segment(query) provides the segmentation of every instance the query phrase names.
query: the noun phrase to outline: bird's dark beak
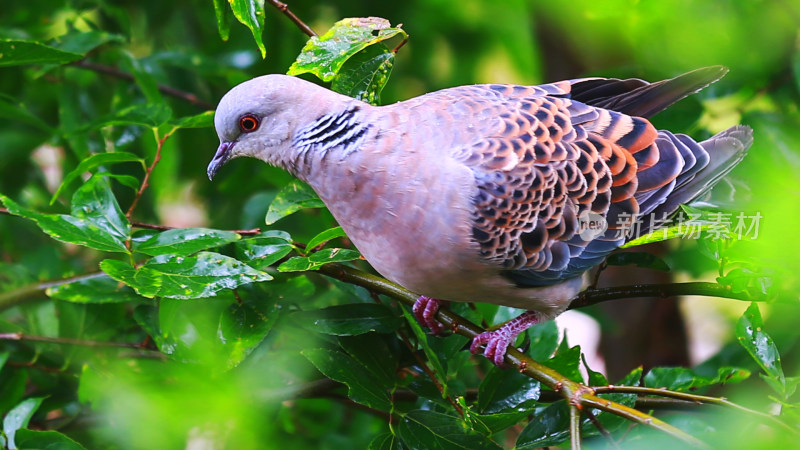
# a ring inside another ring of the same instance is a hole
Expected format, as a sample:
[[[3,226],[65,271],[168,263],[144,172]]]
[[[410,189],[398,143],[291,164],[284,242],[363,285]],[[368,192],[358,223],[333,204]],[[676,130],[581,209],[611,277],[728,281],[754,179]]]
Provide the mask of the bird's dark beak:
[[[235,141],[231,142],[222,142],[218,148],[218,149],[207,169],[207,174],[210,180],[212,180],[217,172],[230,158],[231,151],[235,145]]]

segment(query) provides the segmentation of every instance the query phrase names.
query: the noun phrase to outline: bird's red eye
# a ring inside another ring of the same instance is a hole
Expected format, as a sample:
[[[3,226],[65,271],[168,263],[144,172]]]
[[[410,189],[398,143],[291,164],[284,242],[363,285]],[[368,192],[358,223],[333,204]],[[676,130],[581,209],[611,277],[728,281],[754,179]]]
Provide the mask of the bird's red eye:
[[[259,124],[259,119],[252,115],[245,115],[240,118],[239,123],[240,127],[243,132],[253,132],[258,128]]]

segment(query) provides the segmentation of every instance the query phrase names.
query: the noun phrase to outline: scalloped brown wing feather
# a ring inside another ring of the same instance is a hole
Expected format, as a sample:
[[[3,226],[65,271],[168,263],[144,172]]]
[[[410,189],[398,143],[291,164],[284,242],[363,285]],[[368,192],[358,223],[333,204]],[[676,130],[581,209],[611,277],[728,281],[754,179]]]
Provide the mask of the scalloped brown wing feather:
[[[469,97],[469,108],[479,117],[497,117],[501,120],[482,125],[484,137],[454,150],[454,155],[474,171],[477,188],[474,198],[473,235],[479,243],[483,257],[507,268],[513,278],[526,284],[546,284],[580,274],[598,262],[604,255],[625,242],[625,236],[619,231],[641,215],[650,213],[669,198],[677,186],[684,185],[708,163],[709,157],[704,147],[685,136],[656,130],[648,120],[568,99],[571,87],[578,87],[578,97],[590,103],[616,104],[626,111],[656,112],[708,84],[725,73],[721,68],[707,68],[654,84],[636,80],[578,80],[531,87],[508,85],[472,86],[447,90],[445,95],[457,104],[459,96]],[[580,234],[579,218],[589,212],[603,216],[610,226],[604,234],[584,239]],[[643,101],[640,106],[635,101],[640,95]]]

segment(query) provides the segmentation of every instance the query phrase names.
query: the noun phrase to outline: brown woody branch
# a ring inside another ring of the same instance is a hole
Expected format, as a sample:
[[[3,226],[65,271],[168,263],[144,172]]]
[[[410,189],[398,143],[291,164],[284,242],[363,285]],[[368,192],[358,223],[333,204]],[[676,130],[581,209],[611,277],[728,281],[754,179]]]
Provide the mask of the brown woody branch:
[[[578,409],[587,407],[602,410],[640,424],[655,428],[695,447],[707,447],[703,442],[677,428],[650,415],[610,400],[598,397],[591,388],[571,380],[552,369],[541,364],[514,348],[509,347],[506,356],[505,363],[514,367],[520,372],[540,382],[558,393],[573,406]],[[377,276],[346,266],[334,263],[322,266],[319,272],[342,281],[361,286],[377,293],[387,295],[408,305],[413,305],[418,296],[396,284]],[[440,309],[435,318],[453,332],[472,339],[485,330],[446,309]],[[571,421],[571,435],[576,433]],[[571,441],[575,445],[576,439]]]
[[[71,66],[88,70],[128,81],[134,82],[135,78],[133,75],[122,71],[114,67],[100,64],[84,60],[80,60],[69,64]],[[196,95],[168,86],[161,84],[157,85],[158,90],[164,94],[174,97],[208,110],[214,109],[214,105],[198,98]]]
[[[155,167],[161,159],[161,154],[164,143],[171,135],[167,134],[160,138],[158,137],[158,133],[156,130],[157,150],[153,162],[147,169],[142,183],[133,200],[125,216],[130,220],[131,217],[137,205],[145,190],[149,185],[149,179]]]
[[[317,33],[310,27],[297,17],[288,7],[288,5],[277,0],[268,0],[269,3],[276,8],[285,15],[303,32],[310,37],[317,36]]]
[[[21,341],[40,342],[57,344],[93,347],[104,347],[125,348],[141,350],[138,343],[133,343],[85,340],[68,338],[61,338],[41,336],[27,335],[19,333],[0,333],[0,341],[4,340],[9,341]]]

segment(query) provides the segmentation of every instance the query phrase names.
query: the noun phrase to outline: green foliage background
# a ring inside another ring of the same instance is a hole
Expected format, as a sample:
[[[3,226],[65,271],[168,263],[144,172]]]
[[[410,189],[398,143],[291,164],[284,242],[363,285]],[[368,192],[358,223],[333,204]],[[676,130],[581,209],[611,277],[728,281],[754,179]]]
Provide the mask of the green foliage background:
[[[280,202],[319,207],[288,174],[254,161],[231,162],[211,184],[204,172],[218,142],[206,111],[233,85],[260,74],[287,72],[308,38],[268,3],[251,16],[246,2],[213,2],[4,0],[0,17],[0,197],[8,211],[31,220],[0,214],[0,415],[5,415],[0,445],[36,448],[51,443],[66,448],[176,448],[206,444],[216,448],[457,448],[538,447],[566,442],[566,405],[544,401],[539,383],[468,356],[464,337],[430,338],[393,303],[376,304],[368,291],[312,273],[294,272],[316,262],[349,261],[365,269],[325,209],[304,209],[266,228],[264,220],[271,203],[277,220]],[[739,122],[753,126],[757,138],[750,154],[712,201],[715,209],[762,214],[759,238],[745,241],[677,240],[663,259],[678,277],[711,278],[770,304],[751,307],[730,328],[730,344],[698,368],[656,368],[643,377],[643,385],[727,396],[758,411],[780,412],[790,428],[798,429],[798,243],[796,226],[800,213],[800,53],[798,49],[800,6],[796,2],[579,0],[568,2],[449,0],[415,0],[403,2],[291,2],[290,8],[320,34],[344,17],[382,16],[411,36],[394,59],[391,78],[379,98],[386,104],[444,87],[479,82],[537,83],[583,76],[665,78],[702,66],[721,64],[732,69],[726,78],[655,118],[656,125],[702,138]],[[714,444],[770,448],[796,441],[786,429],[766,427],[749,415],[708,409],[658,416]],[[552,323],[530,330],[531,356],[574,378],[579,378],[580,350],[561,342]],[[123,218],[160,146],[160,159],[131,220],[180,228],[160,234]],[[515,312],[481,304],[477,310],[457,306],[457,312],[477,322],[497,323]],[[625,434],[624,445],[675,444],[636,426]],[[300,259],[286,260],[306,252],[295,243],[321,244],[333,238],[329,248]],[[600,415],[601,421],[620,439],[628,423]],[[380,43],[360,55],[359,65],[388,53]],[[448,396],[444,398],[415,355],[423,357]],[[54,282],[102,270],[116,280],[101,275],[66,284]],[[221,231],[257,228],[272,231],[256,236]],[[634,369],[624,382],[638,384],[643,373]],[[158,85],[194,95],[180,99]],[[608,384],[602,375],[590,372],[592,384]],[[617,401],[633,404],[633,396],[615,393]],[[193,277],[172,276],[192,266]],[[42,340],[14,340],[15,332]],[[461,417],[451,401],[468,412]]]

